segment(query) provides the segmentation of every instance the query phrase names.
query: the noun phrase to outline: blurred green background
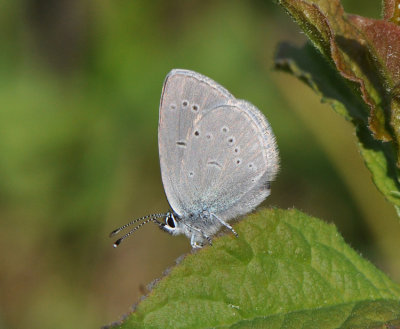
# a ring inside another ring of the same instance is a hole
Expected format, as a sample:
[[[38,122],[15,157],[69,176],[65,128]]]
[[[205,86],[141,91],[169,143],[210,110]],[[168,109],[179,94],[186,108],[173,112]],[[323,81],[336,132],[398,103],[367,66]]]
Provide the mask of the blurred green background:
[[[337,225],[347,242],[400,283],[400,225],[394,210],[376,190],[358,152],[353,127],[320,101],[316,95],[293,77],[272,70],[274,50],[278,41],[289,40],[300,46],[305,40],[304,36],[279,7],[267,0],[237,1],[143,1],[18,0],[0,2],[0,328],[96,328],[119,319],[146,291],[146,285],[160,276],[181,255],[191,250],[186,237],[172,237],[150,224],[115,250],[107,233],[132,218],[168,209],[160,177],[157,141],[158,107],[164,77],[173,68],[184,68],[198,71],[221,83],[237,97],[249,100],[264,112],[273,127],[281,153],[281,171],[264,206],[294,207]],[[379,0],[360,1],[348,0],[343,3],[346,11],[377,18],[381,10]]]

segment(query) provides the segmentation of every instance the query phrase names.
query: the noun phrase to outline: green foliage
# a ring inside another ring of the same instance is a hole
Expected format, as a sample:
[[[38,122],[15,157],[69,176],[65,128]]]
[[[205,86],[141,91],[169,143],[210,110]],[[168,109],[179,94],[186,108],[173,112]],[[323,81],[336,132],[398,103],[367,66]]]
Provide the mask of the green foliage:
[[[359,146],[361,153],[368,168],[371,171],[374,183],[387,199],[394,204],[396,208],[400,206],[399,190],[400,186],[397,179],[397,170],[395,155],[395,151],[390,143],[380,141],[373,138],[367,127],[368,120],[367,113],[367,105],[362,100],[350,87],[346,80],[319,54],[317,50],[308,43],[301,49],[297,48],[286,43],[282,43],[278,48],[275,59],[275,64],[276,68],[283,70],[292,74],[307,84],[321,97],[323,102],[329,103],[336,112],[354,123],[359,141]]]
[[[398,210],[400,205],[399,165],[400,101],[399,91],[400,75],[400,26],[393,24],[395,1],[387,1],[384,12],[385,20],[376,20],[345,13],[339,1],[318,0],[314,1],[302,0],[298,1],[282,0],[280,3],[306,33],[314,45],[328,61],[321,59],[309,45],[301,49],[296,49],[285,44],[280,45],[276,58],[276,67],[288,71],[304,81],[338,112],[355,125],[361,153],[377,187]]]
[[[165,277],[138,306],[135,312],[122,323],[119,328],[277,328],[299,328],[299,324],[306,328],[353,328],[357,325],[363,328],[392,323],[400,321],[400,287],[358,254],[345,243],[335,227],[296,210],[283,210],[271,209],[249,216],[234,227],[239,234],[238,238],[228,235],[215,239],[214,244],[188,256]]]

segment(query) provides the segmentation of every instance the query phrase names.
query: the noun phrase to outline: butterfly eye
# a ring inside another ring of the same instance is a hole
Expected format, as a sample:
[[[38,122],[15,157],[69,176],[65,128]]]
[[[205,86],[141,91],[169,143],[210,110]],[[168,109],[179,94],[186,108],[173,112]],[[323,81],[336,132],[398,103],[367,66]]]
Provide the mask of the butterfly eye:
[[[166,226],[167,224],[170,228],[174,229],[176,227],[176,223],[173,217],[172,216],[168,216],[166,219]]]

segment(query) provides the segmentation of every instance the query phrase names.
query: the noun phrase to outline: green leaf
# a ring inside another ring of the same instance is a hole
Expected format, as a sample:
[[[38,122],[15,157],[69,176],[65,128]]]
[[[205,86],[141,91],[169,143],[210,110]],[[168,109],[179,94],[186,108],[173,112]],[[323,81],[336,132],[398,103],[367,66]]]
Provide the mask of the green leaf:
[[[365,41],[361,32],[349,21],[348,16],[344,11],[339,0],[279,0],[278,3],[288,12],[304,31],[313,43],[329,61],[333,64],[343,77],[353,84],[353,88],[358,89],[361,96],[370,109],[369,118],[369,126],[371,130],[377,138],[387,141],[393,139],[386,126],[385,117],[385,112],[383,99],[385,91],[380,80],[379,68],[370,60],[371,56],[368,49],[365,45]]]
[[[314,45],[320,50],[323,55],[333,63],[340,74],[355,86],[370,110],[369,117],[369,127],[376,138],[385,141],[400,141],[400,122],[399,107],[397,102],[392,103],[393,91],[400,83],[400,42],[400,26],[386,20],[376,20],[345,13],[339,0],[277,0],[306,33]],[[397,13],[396,5],[392,0],[385,3],[384,15],[393,19]]]
[[[151,292],[118,327],[123,328],[317,328],[369,328],[398,323],[400,319],[400,287],[349,247],[334,227],[299,211],[271,209],[251,215],[234,226],[240,237],[227,235],[214,239],[214,244],[187,256],[161,280]]]
[[[326,59],[322,60],[308,45],[302,49],[296,49],[284,44],[280,46],[276,58],[276,67],[292,73],[305,82],[312,88],[339,113],[355,125],[360,149],[367,167],[371,171],[373,180],[377,187],[394,206],[399,214],[400,200],[399,168],[400,163],[400,26],[392,22],[398,22],[400,13],[399,0],[386,0],[384,4],[384,19],[376,20],[345,13],[339,0],[279,0],[278,2],[293,18],[305,32],[313,44]]]
[[[391,143],[379,141],[373,138],[367,126],[368,125],[367,106],[363,101],[360,96],[354,92],[350,83],[325,59],[321,55],[315,48],[308,43],[303,48],[298,48],[285,43],[281,43],[277,50],[275,58],[275,67],[281,70],[292,74],[308,85],[321,97],[322,101],[331,105],[334,110],[355,125],[358,139],[360,151],[367,167],[371,172],[374,183],[387,200],[391,202],[396,208],[400,207],[400,185],[398,181],[398,169],[396,165],[396,151]]]
[[[371,125],[391,125],[385,129],[391,134],[391,139],[395,140],[399,146],[400,142],[400,104],[398,91],[400,84],[400,26],[384,20],[376,20],[354,15],[348,15],[348,20],[363,34],[360,43],[364,42],[370,59],[373,63],[374,71],[369,75],[369,79],[377,81],[374,88],[378,95],[378,99],[381,103],[376,107],[382,107],[382,116],[385,118],[380,122],[372,122]],[[398,160],[398,165],[400,164],[400,160]],[[371,119],[376,120],[373,116]]]

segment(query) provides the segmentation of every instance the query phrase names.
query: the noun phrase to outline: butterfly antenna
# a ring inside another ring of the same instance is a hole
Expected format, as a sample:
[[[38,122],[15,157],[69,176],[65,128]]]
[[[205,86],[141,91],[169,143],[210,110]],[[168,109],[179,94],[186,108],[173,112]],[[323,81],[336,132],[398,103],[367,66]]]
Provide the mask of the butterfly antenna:
[[[113,243],[114,248],[118,247],[121,243],[121,242],[127,238],[137,230],[143,226],[144,225],[150,222],[154,222],[160,226],[163,224],[156,219],[158,218],[149,218],[138,225],[119,239],[115,241],[114,245]]]
[[[135,223],[140,222],[138,221],[144,220],[148,218],[159,218],[167,215],[165,214],[152,214],[136,219],[135,219],[128,223],[116,229],[109,234],[109,238],[110,237],[114,236],[126,228],[130,226]]]

